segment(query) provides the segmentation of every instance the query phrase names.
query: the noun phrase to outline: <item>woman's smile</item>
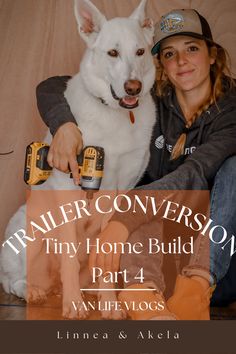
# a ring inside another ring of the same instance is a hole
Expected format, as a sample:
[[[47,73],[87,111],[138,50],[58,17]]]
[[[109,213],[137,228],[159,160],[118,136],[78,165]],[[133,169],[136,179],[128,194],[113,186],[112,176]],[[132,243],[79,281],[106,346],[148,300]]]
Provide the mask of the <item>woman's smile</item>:
[[[191,70],[186,70],[178,72],[177,71],[177,76],[182,77],[190,76],[195,70],[193,69]]]

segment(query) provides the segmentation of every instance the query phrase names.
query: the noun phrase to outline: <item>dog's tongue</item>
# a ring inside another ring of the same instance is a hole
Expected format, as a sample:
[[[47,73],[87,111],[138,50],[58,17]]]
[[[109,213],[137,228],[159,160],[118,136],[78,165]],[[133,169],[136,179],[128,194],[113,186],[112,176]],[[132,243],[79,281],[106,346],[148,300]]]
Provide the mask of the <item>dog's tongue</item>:
[[[126,96],[122,98],[122,100],[126,105],[130,105],[131,106],[135,105],[138,100],[138,99],[139,98],[135,97]]]

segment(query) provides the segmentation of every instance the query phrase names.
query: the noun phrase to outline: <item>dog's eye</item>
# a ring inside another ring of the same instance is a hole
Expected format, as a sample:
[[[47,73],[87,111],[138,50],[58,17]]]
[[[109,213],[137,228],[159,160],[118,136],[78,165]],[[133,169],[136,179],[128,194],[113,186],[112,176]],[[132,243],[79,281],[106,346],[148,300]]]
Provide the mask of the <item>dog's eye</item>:
[[[107,53],[109,56],[114,57],[118,57],[119,56],[119,52],[117,50],[113,49],[111,51],[110,49]]]
[[[136,53],[137,56],[141,56],[145,53],[145,49],[141,48],[142,49],[138,49]]]

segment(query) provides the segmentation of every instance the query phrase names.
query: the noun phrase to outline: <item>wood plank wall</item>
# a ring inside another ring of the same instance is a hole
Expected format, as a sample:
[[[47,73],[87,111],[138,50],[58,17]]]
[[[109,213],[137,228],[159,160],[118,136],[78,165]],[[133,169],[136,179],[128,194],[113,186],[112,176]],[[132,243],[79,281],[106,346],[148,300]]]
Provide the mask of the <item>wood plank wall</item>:
[[[29,142],[42,139],[45,133],[46,129],[41,121],[37,110],[35,96],[35,88],[38,83],[50,76],[76,73],[79,68],[80,59],[84,49],[84,44],[77,34],[76,25],[73,14],[73,0],[0,0],[0,109],[1,113],[0,124],[1,137],[0,142],[0,153],[15,150],[11,155],[0,156],[0,172],[1,176],[0,191],[1,199],[0,210],[0,237],[2,238],[7,221],[20,204],[24,202],[26,187],[22,179],[25,147]],[[224,46],[230,53],[232,60],[232,68],[236,74],[236,0],[230,0],[148,0],[148,14],[156,21],[166,12],[174,8],[194,8],[207,17],[212,28],[215,40]],[[93,0],[94,4],[110,18],[116,16],[127,16],[138,4],[139,0]]]

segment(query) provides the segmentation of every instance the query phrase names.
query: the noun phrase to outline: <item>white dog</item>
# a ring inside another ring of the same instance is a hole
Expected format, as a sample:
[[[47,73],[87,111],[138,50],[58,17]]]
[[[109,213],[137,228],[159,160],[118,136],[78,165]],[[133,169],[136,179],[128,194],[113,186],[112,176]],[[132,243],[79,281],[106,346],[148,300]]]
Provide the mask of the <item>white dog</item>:
[[[155,120],[155,107],[150,92],[155,79],[155,68],[150,51],[153,35],[153,22],[145,17],[145,10],[146,0],[142,0],[137,8],[129,18],[115,18],[108,21],[89,0],[75,0],[75,14],[80,34],[88,46],[80,66],[80,72],[69,81],[65,96],[83,134],[84,146],[92,145],[104,147],[105,152],[104,177],[102,181],[101,189],[126,190],[134,187],[143,174],[149,160],[149,146],[153,127]],[[1,280],[5,291],[26,299],[26,269],[25,251],[16,256],[9,247],[5,246],[2,250],[1,258],[2,276]],[[61,257],[61,280],[63,288],[63,313],[65,317],[73,318],[77,316],[84,317],[84,313],[77,314],[71,301],[81,299],[81,282],[78,276],[80,268],[78,261],[68,262],[68,257]],[[45,189],[77,189],[67,175],[53,169],[53,174],[42,187]],[[6,240],[18,230],[25,227],[25,206],[22,206],[10,221],[6,231]],[[34,283],[31,288],[27,283],[28,291],[31,291],[30,298],[36,300],[45,296],[47,284],[44,283],[44,289],[37,289]],[[34,244],[34,255],[41,251]],[[49,133],[46,140],[50,144],[51,138]],[[27,266],[31,267],[31,262],[36,260],[32,259]]]

